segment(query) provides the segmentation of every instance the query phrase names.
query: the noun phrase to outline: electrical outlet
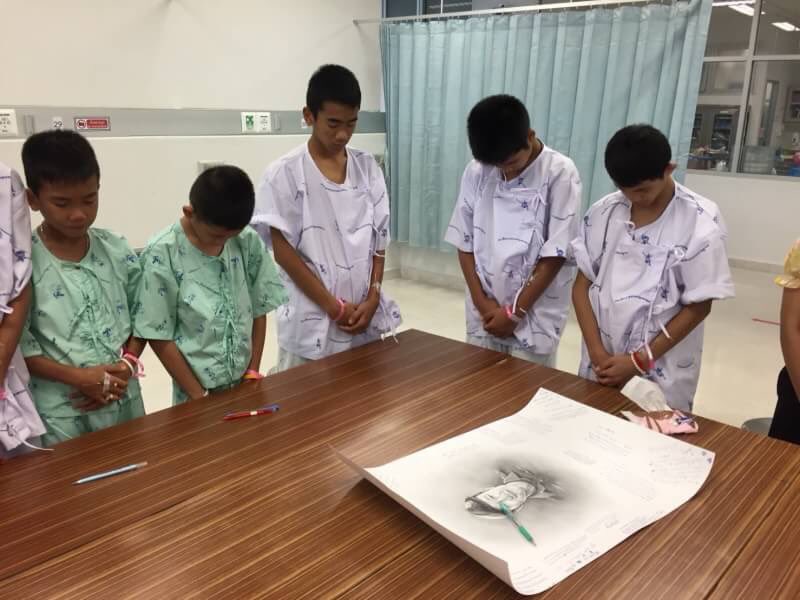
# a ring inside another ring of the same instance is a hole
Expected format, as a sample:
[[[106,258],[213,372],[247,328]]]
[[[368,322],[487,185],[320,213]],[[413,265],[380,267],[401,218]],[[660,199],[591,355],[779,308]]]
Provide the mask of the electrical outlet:
[[[16,113],[15,109],[6,109],[0,108],[0,136],[12,137],[18,135],[18,127]]]
[[[242,133],[248,134],[271,133],[273,129],[272,120],[272,114],[269,112],[241,112],[241,127]]]

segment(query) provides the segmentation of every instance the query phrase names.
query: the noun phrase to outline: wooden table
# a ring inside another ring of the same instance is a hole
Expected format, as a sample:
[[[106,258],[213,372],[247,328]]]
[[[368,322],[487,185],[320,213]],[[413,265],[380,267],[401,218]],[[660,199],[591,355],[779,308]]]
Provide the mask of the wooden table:
[[[0,466],[0,589],[7,598],[282,598],[516,598],[515,592],[337,460],[331,446],[383,463],[517,411],[543,386],[612,413],[627,405],[622,395],[570,375],[417,331],[400,334],[400,342],[376,343],[289,371],[214,398],[192,402],[60,445],[54,454],[26,456]],[[679,510],[643,530],[541,596],[548,598],[759,598],[800,596],[797,561],[800,556],[800,448],[702,419],[700,432],[689,440],[718,453],[711,476],[698,495]],[[81,486],[70,485],[81,476],[142,460],[150,464],[139,471]],[[224,412],[274,402],[282,406],[276,415],[222,422]]]

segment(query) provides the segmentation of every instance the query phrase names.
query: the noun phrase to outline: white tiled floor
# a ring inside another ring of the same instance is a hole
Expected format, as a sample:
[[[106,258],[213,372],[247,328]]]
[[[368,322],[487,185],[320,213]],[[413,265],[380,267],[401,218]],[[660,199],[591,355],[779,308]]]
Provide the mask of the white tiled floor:
[[[698,414],[737,426],[748,418],[771,416],[775,401],[775,381],[782,362],[778,336],[778,326],[754,322],[753,317],[777,322],[779,312],[780,290],[772,283],[773,275],[745,270],[734,270],[737,296],[734,300],[716,303],[707,322],[701,378],[694,409]],[[394,279],[385,282],[385,289],[399,304],[404,316],[404,328],[414,328],[462,341],[464,337],[463,293],[457,291],[401,279]],[[147,377],[141,381],[148,413],[169,406],[171,399],[171,381],[149,348],[144,357],[147,368]],[[558,368],[573,373],[577,370],[580,351],[580,333],[576,322],[571,318],[561,342],[557,364]],[[274,321],[270,318],[262,372],[266,372],[276,361],[277,354]]]

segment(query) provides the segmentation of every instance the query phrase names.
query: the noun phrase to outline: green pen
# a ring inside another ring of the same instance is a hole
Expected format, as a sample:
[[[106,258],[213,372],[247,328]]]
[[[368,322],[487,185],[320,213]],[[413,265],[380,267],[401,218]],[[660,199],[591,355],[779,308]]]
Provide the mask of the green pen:
[[[500,501],[499,506],[504,515],[514,524],[517,529],[525,539],[535,546],[537,546],[532,536],[523,525],[519,523],[505,503],[501,502]]]

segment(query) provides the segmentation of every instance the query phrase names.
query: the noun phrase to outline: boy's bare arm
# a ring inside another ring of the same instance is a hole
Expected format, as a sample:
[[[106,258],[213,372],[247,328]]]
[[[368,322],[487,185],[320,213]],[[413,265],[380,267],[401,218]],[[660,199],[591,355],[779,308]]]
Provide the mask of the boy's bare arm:
[[[30,282],[22,291],[18,297],[9,302],[9,307],[14,311],[9,314],[5,315],[0,323],[0,386],[5,380],[8,367],[20,340],[26,321],[32,298]]]
[[[173,340],[150,340],[149,342],[155,353],[170,375],[190,399],[196,399],[202,397],[206,391],[200,383],[191,368]]]
[[[259,372],[262,358],[266,335],[267,327],[267,316],[263,315],[253,319],[252,331],[252,349],[250,361],[248,366],[248,370]]]

